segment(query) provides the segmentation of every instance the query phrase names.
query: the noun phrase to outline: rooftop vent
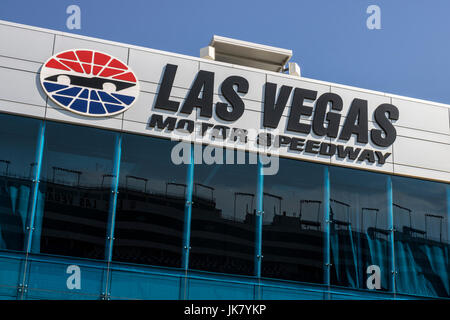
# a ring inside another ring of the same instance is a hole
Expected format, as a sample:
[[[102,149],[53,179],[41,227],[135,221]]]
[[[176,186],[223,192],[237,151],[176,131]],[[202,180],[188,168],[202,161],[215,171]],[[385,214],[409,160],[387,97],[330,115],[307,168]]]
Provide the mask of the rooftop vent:
[[[218,61],[261,69],[276,72],[282,72],[289,71],[289,74],[293,75],[300,76],[300,69],[297,63],[287,63],[292,56],[292,50],[285,49],[248,42],[214,35],[209,45],[200,50],[200,57],[206,59]],[[286,68],[286,63],[289,66]]]

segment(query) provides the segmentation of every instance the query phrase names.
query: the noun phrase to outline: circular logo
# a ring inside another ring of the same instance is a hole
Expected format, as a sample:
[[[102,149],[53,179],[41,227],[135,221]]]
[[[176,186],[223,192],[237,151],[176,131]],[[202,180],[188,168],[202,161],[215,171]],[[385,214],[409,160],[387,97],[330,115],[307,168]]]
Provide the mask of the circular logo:
[[[75,113],[93,117],[111,116],[123,112],[132,106],[139,94],[139,84],[133,71],[125,64],[116,58],[108,54],[94,50],[82,49],[76,49],[58,53],[46,61],[41,70],[40,78],[41,84],[45,92],[56,104]]]

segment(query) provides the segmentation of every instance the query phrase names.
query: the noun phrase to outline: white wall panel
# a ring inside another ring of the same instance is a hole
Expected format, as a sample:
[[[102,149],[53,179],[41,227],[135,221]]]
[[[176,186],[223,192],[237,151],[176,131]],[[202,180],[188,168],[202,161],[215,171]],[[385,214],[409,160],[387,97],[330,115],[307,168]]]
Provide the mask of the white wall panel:
[[[39,106],[28,104],[13,102],[0,99],[0,108],[1,112],[13,114],[17,115],[32,116],[30,117],[45,118],[46,106]]]
[[[394,163],[397,164],[412,166],[422,168],[450,172],[450,145],[428,141],[402,137],[397,137],[394,147]]]
[[[184,88],[190,88],[195,76],[199,69],[199,62],[194,60],[185,59],[139,50],[131,49],[130,52],[129,62],[128,64],[136,74],[139,79],[159,84],[162,79],[164,69],[167,64],[173,64],[178,66],[174,81],[174,86]]]
[[[52,54],[54,35],[50,33],[38,31],[2,24],[0,24],[0,55],[9,57],[13,57],[18,59],[22,59],[39,62],[45,62]]]
[[[42,63],[38,62],[33,62],[26,60],[19,59],[0,56],[0,67],[5,67],[18,70],[24,71],[28,71],[32,72],[37,73],[39,72],[42,65]]]
[[[423,168],[407,166],[402,165],[398,164],[394,164],[394,174],[399,175],[407,176],[415,178],[419,178],[435,180],[441,181],[449,183],[450,179],[450,173],[441,171],[427,169]]]
[[[373,113],[378,106],[385,103],[390,103],[390,98],[383,95],[377,94],[368,93],[364,91],[354,90],[347,89],[333,86],[331,86],[331,92],[337,94],[342,98],[343,102],[343,108],[341,112],[342,116],[346,117],[349,110],[352,102],[356,98],[368,101],[367,102],[368,108],[368,117],[370,121],[375,121],[373,117]]]
[[[149,117],[151,113],[151,110],[154,104],[155,94],[151,93],[144,92],[140,92],[139,98],[132,107],[123,113],[123,119],[132,121],[143,122],[148,122]]]
[[[431,132],[409,128],[395,126],[396,132],[397,132],[397,136],[407,137],[412,138],[434,142],[438,142],[450,145],[450,134],[443,134]]]
[[[56,35],[54,52],[55,54],[59,52],[71,49],[91,49],[101,51],[109,54],[113,56],[126,63],[128,58],[128,48],[120,46],[116,46],[96,41],[91,41],[84,39],[80,39],[75,37],[71,37],[59,35]],[[52,55],[50,55],[46,58],[48,58]]]
[[[61,107],[57,105],[49,99],[49,100],[46,112],[46,120],[60,121],[74,124],[78,124],[95,127],[102,128],[109,128],[113,130],[121,130],[122,126],[122,121],[123,113],[112,117],[107,117],[91,118],[76,114]]]
[[[433,132],[446,134],[450,134],[450,128],[448,112],[447,108],[417,102],[394,98],[392,98],[392,104],[398,107],[399,111],[399,119],[395,124],[399,126],[423,130]]]
[[[9,100],[15,102],[19,102],[41,106],[46,106],[46,96],[41,87],[39,79],[39,74],[0,67],[0,99]]]
[[[239,76],[243,77],[248,81],[249,85],[248,93],[244,94],[239,93],[240,96],[244,98],[249,100],[262,101],[264,100],[263,91],[264,85],[266,81],[266,74],[259,72],[252,72],[238,68],[228,67],[221,66],[209,63],[200,62],[200,69],[207,71],[214,72],[214,94],[221,94],[221,90],[220,90],[222,82],[227,78],[231,76]]]

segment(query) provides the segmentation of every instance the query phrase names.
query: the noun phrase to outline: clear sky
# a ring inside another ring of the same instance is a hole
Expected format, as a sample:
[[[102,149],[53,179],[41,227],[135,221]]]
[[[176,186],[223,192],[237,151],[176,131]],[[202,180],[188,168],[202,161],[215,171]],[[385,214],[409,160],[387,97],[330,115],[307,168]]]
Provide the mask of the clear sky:
[[[444,0],[294,0],[290,1],[284,0],[187,0],[183,1],[167,0],[160,1],[144,0],[0,0],[0,19],[25,24],[95,37],[198,57],[200,48],[207,45],[214,34],[293,50],[294,54],[292,61],[298,62],[305,77],[333,82],[450,104],[450,0]],[[71,3],[81,7],[81,30],[69,30],[66,26],[66,9]],[[366,20],[371,15],[365,12],[369,5],[378,5],[381,11],[381,30],[368,30]]]

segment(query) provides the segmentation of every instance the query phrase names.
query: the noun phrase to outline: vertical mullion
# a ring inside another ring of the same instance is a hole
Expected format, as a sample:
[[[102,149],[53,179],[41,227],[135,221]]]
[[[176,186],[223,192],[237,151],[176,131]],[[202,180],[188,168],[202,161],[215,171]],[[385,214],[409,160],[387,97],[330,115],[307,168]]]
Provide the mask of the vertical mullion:
[[[116,136],[115,150],[113,172],[113,176],[111,190],[110,202],[109,209],[108,222],[106,248],[106,258],[107,262],[111,262],[112,258],[113,244],[114,238],[115,220],[116,214],[117,198],[119,182],[120,164],[121,159],[122,139],[122,135],[118,132]]]
[[[262,224],[264,211],[263,210],[263,186],[264,182],[263,165],[259,156],[258,155],[257,174],[258,174],[257,179],[256,211],[255,228],[255,276],[260,279],[261,275],[261,271],[262,249]]]
[[[114,235],[116,215],[117,199],[119,180],[121,158],[122,144],[122,133],[116,133],[113,170],[112,178],[111,192],[109,206],[109,211],[107,225],[107,236],[105,250],[105,258],[107,265],[104,287],[102,295],[102,299],[109,299],[110,281],[110,264],[112,260],[113,251]]]
[[[324,243],[325,246],[324,251],[324,282],[327,287],[329,292],[330,286],[330,271],[331,267],[330,254],[330,223],[331,225],[330,216],[330,183],[329,170],[328,166],[324,166],[324,192],[323,197],[324,209],[324,228],[325,226],[324,235],[325,236]]]
[[[255,227],[255,242],[254,271],[256,278],[257,276],[258,283],[255,287],[255,300],[261,300],[261,287],[260,283],[261,273],[262,257],[263,259],[262,250],[262,235],[263,217],[264,211],[263,211],[264,181],[264,168],[259,155],[258,154],[257,169],[257,185],[256,204]]]
[[[187,187],[186,194],[185,211],[183,233],[183,237],[182,264],[182,268],[187,271],[189,264],[190,242],[191,221],[192,209],[192,201],[194,181],[194,148],[193,144],[190,144],[190,161],[187,168]],[[185,141],[181,143],[186,143]]]
[[[39,195],[39,186],[42,163],[42,158],[44,146],[45,138],[45,122],[44,120],[40,122],[40,126],[38,134],[37,141],[35,157],[36,169],[34,175],[32,179],[33,185],[33,190],[29,215],[28,220],[28,224],[26,228],[28,231],[26,240],[26,244],[25,259],[21,272],[21,278],[19,281],[19,285],[20,299],[23,300],[27,289],[27,278],[26,278],[28,266],[28,256],[31,251],[35,219],[38,195]]]
[[[450,243],[450,187],[448,184],[446,187],[447,205],[447,241],[449,241]],[[447,271],[447,277],[450,278],[450,268],[448,268]]]
[[[27,241],[26,251],[27,255],[31,250],[35,219],[36,213],[37,202],[39,191],[40,177],[42,165],[42,160],[45,138],[45,121],[41,121],[40,125],[37,144],[37,148],[35,158],[36,168],[35,173],[33,179],[33,189],[31,210],[29,220],[29,225],[26,227],[29,229]]]
[[[447,237],[448,242],[450,238],[450,186],[448,186],[446,187],[447,199],[447,230],[448,228]],[[448,276],[450,277],[450,273]]]
[[[185,300],[187,299],[188,282],[187,274],[189,266],[190,245],[191,231],[192,202],[194,183],[194,152],[195,148],[193,143],[189,143],[190,153],[190,159],[187,168],[186,186],[187,185],[185,197],[186,197],[185,205],[184,218],[183,232],[182,255],[182,263],[181,268],[185,271],[184,278],[180,279],[180,299]],[[179,142],[182,143],[188,143],[186,142]]]
[[[392,291],[395,298],[396,290],[396,273],[395,254],[394,229],[393,206],[393,201],[392,178],[388,174],[386,184],[387,190],[387,209],[389,225],[388,227],[390,232],[389,240],[390,246],[390,261],[391,259],[390,266],[391,270],[390,271],[391,275],[390,278]]]

